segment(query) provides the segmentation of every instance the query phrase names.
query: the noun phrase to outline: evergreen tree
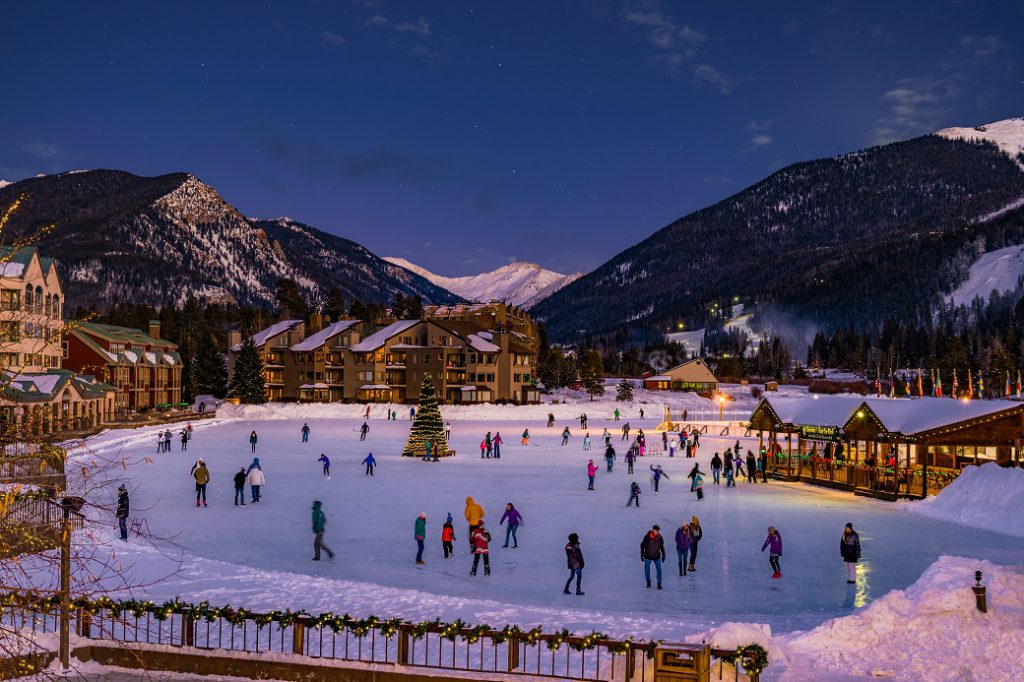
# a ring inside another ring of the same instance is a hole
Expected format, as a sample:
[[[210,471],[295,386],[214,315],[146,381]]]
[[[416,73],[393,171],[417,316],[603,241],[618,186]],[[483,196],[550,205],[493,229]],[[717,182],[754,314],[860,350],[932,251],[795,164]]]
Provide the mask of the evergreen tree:
[[[592,401],[596,398],[604,395],[604,380],[603,362],[598,351],[591,349],[585,351],[581,350],[579,356],[580,378],[584,389],[590,396]]]
[[[422,298],[417,294],[406,299],[407,306],[406,311],[406,319],[422,319],[424,314]]]
[[[632,402],[633,398],[633,389],[631,384],[624,378],[617,386],[616,395],[616,400],[620,402]]]
[[[195,395],[212,395],[217,398],[224,398],[227,393],[227,369],[224,355],[218,351],[212,337],[205,339],[196,350],[194,361],[195,368],[194,379]]]
[[[439,445],[439,452],[443,453],[448,449],[443,421],[438,406],[435,388],[430,373],[425,373],[420,392],[419,407],[414,418],[406,445],[403,451],[403,456],[423,456],[425,452],[425,442],[429,441],[432,449]]]
[[[400,292],[395,294],[395,296],[391,308],[391,314],[394,319],[399,320],[407,319],[407,314],[408,306],[406,297]]]
[[[277,305],[277,312],[280,319],[304,319],[308,314],[309,308],[295,280],[288,278],[280,278],[277,283],[275,298]]]
[[[326,295],[324,306],[324,312],[329,316],[332,321],[337,321],[344,317],[345,311],[344,299],[340,291],[337,287],[333,287]]]
[[[230,384],[230,396],[238,398],[242,404],[261,404],[266,402],[265,383],[263,374],[264,366],[258,350],[250,338],[246,338],[235,361],[234,372]]]

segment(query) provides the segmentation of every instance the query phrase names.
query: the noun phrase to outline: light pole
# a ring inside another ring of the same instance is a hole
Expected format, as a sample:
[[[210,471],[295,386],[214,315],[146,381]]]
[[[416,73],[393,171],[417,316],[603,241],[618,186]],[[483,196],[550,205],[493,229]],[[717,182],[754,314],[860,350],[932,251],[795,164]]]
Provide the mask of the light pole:
[[[71,503],[68,498],[64,498],[61,503],[62,511],[61,540],[60,567],[60,593],[59,654],[63,670],[67,671],[70,666],[70,640],[69,635],[70,613],[70,566],[71,524],[70,519]]]
[[[720,421],[724,421],[724,411],[725,397],[720,394],[719,399],[720,411]]]

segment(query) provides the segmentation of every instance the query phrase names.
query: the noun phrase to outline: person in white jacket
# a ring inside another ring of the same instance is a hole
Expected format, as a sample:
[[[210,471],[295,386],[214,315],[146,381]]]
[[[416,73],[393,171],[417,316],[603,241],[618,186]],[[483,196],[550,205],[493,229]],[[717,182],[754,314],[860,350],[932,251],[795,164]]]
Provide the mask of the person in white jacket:
[[[251,490],[251,503],[258,503],[260,500],[260,492],[261,486],[265,485],[266,481],[265,476],[258,464],[249,471],[247,477],[247,481]]]

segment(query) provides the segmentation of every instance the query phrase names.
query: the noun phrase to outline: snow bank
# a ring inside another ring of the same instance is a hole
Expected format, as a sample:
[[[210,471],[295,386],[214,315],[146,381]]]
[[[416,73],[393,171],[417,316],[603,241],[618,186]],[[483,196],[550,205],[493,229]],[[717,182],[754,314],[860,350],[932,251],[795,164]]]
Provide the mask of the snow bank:
[[[968,466],[957,479],[937,495],[920,501],[903,503],[903,509],[931,517],[972,527],[1024,538],[1024,516],[1021,512],[1024,508],[1024,468],[1003,468],[993,462],[977,466]]]
[[[1017,568],[997,565],[986,561],[943,555],[906,589],[892,591],[851,615],[832,619],[811,630],[773,637],[768,625],[730,622],[687,639],[691,641],[706,641],[725,649],[755,642],[767,648],[770,662],[764,680],[831,680],[879,677],[888,679],[941,681],[1022,679],[1024,652],[1018,645],[1024,633],[1024,577]],[[975,570],[982,570],[988,593],[988,614],[978,613],[971,587]]]

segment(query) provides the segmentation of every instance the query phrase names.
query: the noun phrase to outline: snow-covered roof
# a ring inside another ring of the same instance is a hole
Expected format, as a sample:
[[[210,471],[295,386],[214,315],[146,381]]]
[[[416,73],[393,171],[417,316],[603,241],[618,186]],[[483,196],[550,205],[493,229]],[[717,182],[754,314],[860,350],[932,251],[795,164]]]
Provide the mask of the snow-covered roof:
[[[360,390],[390,390],[391,387],[389,385],[375,384],[371,384],[367,385],[360,386]]]
[[[381,330],[367,337],[350,348],[351,352],[369,352],[375,350],[380,347],[390,338],[420,323],[420,320],[402,320],[395,322]]]
[[[947,398],[926,397],[915,399],[898,399],[870,398],[863,401],[890,433],[900,433],[904,435],[918,434],[944,426],[974,419],[1022,406],[1020,402],[1001,400],[971,400],[967,401]]]
[[[316,333],[308,337],[299,343],[291,347],[291,351],[299,351],[301,352],[312,351],[322,346],[332,337],[358,324],[358,320],[341,320],[328,326]]]
[[[286,320],[274,324],[249,337],[257,347],[264,345],[269,339],[288,330],[301,323],[301,320]],[[241,350],[242,343],[232,346],[232,351],[237,351]]]
[[[670,375],[658,375],[652,376],[647,378],[647,380],[670,381],[673,379]]]
[[[499,352],[500,348],[491,342],[485,339],[479,334],[469,334],[467,340],[472,348],[477,351],[486,353]]]
[[[762,402],[767,403],[784,424],[822,426],[842,428],[853,414],[861,405],[864,399],[860,396],[836,395],[789,398],[765,398]]]
[[[307,390],[312,389],[326,389],[331,388],[326,384],[320,382],[311,384],[308,383],[300,385],[300,390],[305,389]]]

